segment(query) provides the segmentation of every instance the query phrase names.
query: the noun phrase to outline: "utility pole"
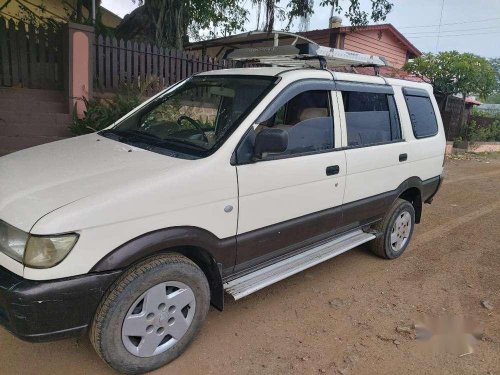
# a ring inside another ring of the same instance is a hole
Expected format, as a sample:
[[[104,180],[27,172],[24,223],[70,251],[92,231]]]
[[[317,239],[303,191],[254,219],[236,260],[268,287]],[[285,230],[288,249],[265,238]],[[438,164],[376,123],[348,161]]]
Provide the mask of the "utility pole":
[[[439,45],[441,28],[443,15],[444,7],[445,0],[442,0],[440,17],[438,29],[437,41],[436,42],[435,53],[438,53],[438,49]]]

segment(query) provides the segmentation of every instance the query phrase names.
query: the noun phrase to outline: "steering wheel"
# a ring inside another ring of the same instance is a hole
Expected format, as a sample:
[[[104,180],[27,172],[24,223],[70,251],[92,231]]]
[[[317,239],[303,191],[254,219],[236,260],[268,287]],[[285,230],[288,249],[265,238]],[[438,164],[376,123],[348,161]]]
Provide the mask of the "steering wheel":
[[[195,120],[185,115],[183,115],[178,118],[177,123],[178,123],[180,127],[183,120],[186,120],[192,124],[198,131],[203,137],[203,140],[207,143],[209,143],[208,136],[207,138],[206,134],[199,123]]]

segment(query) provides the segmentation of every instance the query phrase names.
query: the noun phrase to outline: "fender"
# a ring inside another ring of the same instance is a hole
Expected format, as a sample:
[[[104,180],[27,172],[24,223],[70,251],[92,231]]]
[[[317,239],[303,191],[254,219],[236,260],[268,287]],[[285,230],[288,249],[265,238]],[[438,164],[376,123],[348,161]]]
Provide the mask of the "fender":
[[[223,276],[232,272],[236,258],[236,236],[220,239],[210,232],[200,228],[185,226],[161,229],[141,235],[125,243],[112,251],[104,257],[92,268],[90,272],[103,272],[126,268],[140,260],[152,255],[165,251],[174,251],[184,255],[196,263],[205,273],[209,282],[211,291],[211,302],[217,309],[222,310],[224,294],[222,283]]]
[[[422,203],[424,202],[430,204],[434,196],[437,192],[441,184],[442,180],[442,176],[436,176],[426,180],[421,180],[419,177],[413,176],[402,183],[397,190],[400,193],[397,195],[411,202],[415,208],[415,222],[419,223],[421,218],[422,210]]]
[[[426,180],[421,180],[418,176],[413,176],[404,181],[397,189],[401,193],[411,188],[417,188],[421,194],[422,202],[429,203],[432,201],[432,197],[436,194],[442,182],[442,176],[437,176],[430,178]]]

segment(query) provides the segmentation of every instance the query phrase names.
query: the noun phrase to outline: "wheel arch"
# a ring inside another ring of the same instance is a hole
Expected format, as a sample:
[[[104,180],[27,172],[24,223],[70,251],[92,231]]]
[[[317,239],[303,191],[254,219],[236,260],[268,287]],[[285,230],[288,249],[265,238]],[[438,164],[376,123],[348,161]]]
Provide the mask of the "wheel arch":
[[[422,212],[422,180],[417,177],[412,177],[406,181],[400,188],[400,193],[397,197],[405,200],[409,202],[413,205],[415,212],[415,223],[420,223]]]
[[[176,247],[167,249],[161,252],[173,252],[178,253],[186,257],[195,263],[204,273],[209,283],[210,288],[211,304],[219,310],[222,311],[224,306],[224,292],[222,278],[222,270],[220,264],[215,261],[208,251],[202,248],[194,246],[183,246],[181,247]]]
[[[418,188],[414,187],[413,187],[406,190],[402,193],[400,194],[399,198],[403,199],[407,201],[413,205],[415,212],[415,223],[420,223],[422,212],[422,203],[421,192]]]
[[[211,294],[211,304],[219,310],[223,310],[224,300],[224,294],[222,278],[224,269],[231,270],[234,265],[236,254],[236,241],[235,237],[220,239],[213,234],[203,229],[194,227],[174,227],[150,232],[129,241],[115,249],[102,258],[90,271],[91,273],[125,269],[148,257],[163,253],[176,252],[188,258],[200,267],[206,276],[209,283]]]

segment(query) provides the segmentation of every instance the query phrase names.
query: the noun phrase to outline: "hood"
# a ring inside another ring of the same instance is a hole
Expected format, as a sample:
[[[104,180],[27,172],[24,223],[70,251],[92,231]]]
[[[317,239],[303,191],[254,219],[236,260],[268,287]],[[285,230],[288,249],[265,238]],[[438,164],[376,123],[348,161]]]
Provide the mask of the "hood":
[[[186,160],[174,158],[130,146],[95,134],[91,134],[42,145],[0,157],[0,219],[28,233],[35,223],[43,216],[57,209],[82,199],[138,181],[144,180],[172,167],[186,163]]]

